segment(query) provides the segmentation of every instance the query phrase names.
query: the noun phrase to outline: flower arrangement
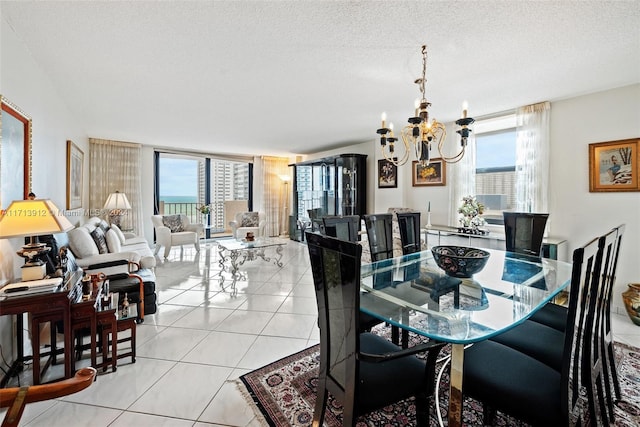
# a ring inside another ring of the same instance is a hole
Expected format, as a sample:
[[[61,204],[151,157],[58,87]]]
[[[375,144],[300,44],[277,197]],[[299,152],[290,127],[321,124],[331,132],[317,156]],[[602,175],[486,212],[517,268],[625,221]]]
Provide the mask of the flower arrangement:
[[[458,209],[458,213],[461,214],[459,221],[462,227],[469,228],[476,230],[480,227],[486,224],[486,222],[482,216],[485,206],[478,202],[474,196],[470,195],[462,198],[462,205]]]
[[[209,215],[211,211],[211,207],[212,206],[204,204],[206,205],[201,205],[197,208],[200,213],[204,215]]]

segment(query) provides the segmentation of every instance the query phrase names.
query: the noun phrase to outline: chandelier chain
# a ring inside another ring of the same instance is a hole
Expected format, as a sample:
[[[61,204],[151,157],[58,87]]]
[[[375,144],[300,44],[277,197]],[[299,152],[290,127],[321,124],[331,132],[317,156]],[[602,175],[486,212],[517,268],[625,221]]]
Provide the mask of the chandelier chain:
[[[426,77],[427,55],[427,50],[426,45],[423,45],[422,48],[422,77],[419,81],[419,87],[422,95],[422,99],[426,99],[425,93]]]

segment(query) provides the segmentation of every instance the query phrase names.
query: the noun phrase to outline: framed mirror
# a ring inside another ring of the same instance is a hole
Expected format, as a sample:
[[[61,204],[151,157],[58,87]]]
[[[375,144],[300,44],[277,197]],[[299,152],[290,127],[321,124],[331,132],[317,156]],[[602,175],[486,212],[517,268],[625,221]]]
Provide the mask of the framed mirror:
[[[0,94],[1,111],[0,116],[0,209],[5,209],[14,200],[21,200],[26,199],[28,194],[31,190],[31,166],[32,119],[18,107]]]

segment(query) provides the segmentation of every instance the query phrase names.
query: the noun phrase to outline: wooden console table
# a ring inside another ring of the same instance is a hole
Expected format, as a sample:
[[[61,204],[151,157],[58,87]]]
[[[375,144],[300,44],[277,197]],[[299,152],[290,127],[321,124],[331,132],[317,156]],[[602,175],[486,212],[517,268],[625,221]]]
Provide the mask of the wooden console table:
[[[17,358],[7,373],[1,381],[0,386],[4,387],[8,382],[11,376],[23,370],[25,361],[32,359],[33,375],[33,385],[41,384],[41,375],[45,372],[40,369],[40,352],[39,327],[40,323],[52,322],[52,328],[55,328],[55,321],[61,321],[64,329],[64,365],[65,371],[64,378],[72,378],[72,357],[73,345],[72,341],[69,290],[64,286],[56,291],[17,296],[8,296],[0,299],[0,315],[17,315]],[[24,356],[23,319],[24,313],[31,313],[32,345],[32,356]],[[49,353],[50,359],[55,362],[55,350]]]

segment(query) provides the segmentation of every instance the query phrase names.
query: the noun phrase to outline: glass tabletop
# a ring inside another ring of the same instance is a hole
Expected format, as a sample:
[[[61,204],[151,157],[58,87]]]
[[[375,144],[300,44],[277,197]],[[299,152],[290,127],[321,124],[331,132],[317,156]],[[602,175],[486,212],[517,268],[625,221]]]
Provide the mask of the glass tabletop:
[[[249,242],[244,239],[239,240],[232,238],[215,240],[215,242],[222,248],[229,251],[245,250],[250,249],[256,249],[287,244],[288,240],[286,239],[271,237],[260,237],[262,238],[257,238],[253,241]]]
[[[487,250],[491,254],[485,267],[471,278],[457,278],[448,276],[437,266],[430,250],[363,265],[361,271],[361,310],[397,326],[440,341],[463,344],[484,340],[522,322],[570,284],[572,265],[568,263],[495,250]]]

